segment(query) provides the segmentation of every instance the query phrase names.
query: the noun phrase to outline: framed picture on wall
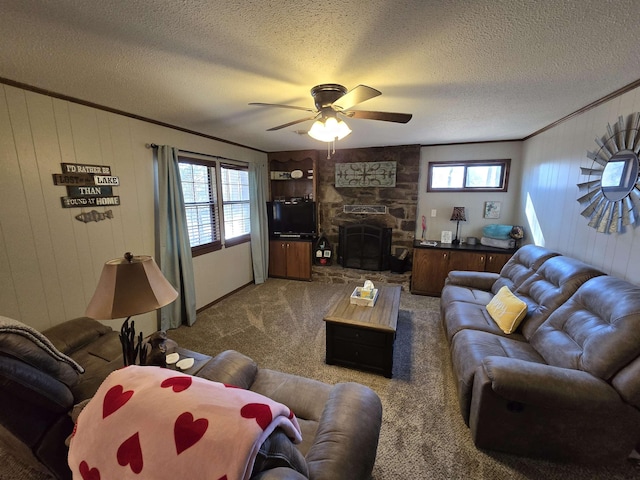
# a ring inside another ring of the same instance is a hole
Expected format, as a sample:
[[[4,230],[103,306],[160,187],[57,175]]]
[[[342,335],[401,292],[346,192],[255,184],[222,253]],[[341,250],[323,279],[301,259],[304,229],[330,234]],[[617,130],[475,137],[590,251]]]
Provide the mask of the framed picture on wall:
[[[486,201],[484,211],[484,218],[489,219],[496,219],[500,218],[501,206],[501,202],[497,201]]]

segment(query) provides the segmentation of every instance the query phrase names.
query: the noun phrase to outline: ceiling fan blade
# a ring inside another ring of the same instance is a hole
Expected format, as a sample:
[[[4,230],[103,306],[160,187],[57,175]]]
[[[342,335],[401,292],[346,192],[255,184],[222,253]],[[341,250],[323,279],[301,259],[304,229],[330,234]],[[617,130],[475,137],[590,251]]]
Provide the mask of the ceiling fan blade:
[[[336,100],[333,105],[339,109],[337,110],[347,110],[356,105],[380,95],[381,95],[381,92],[371,87],[364,85],[358,85]]]
[[[274,127],[268,129],[267,131],[273,131],[282,129],[296,124],[315,119],[318,116],[316,115],[306,118],[300,119],[290,122]]]
[[[353,110],[345,112],[339,112],[351,118],[367,119],[384,121],[400,123],[407,123],[412,119],[412,114],[389,112],[363,111],[357,110]]]
[[[248,105],[255,106],[263,106],[272,107],[283,108],[300,110],[304,111],[315,112],[315,110],[311,108],[305,107],[296,106],[280,104],[261,103],[259,102],[253,102],[248,104]]]

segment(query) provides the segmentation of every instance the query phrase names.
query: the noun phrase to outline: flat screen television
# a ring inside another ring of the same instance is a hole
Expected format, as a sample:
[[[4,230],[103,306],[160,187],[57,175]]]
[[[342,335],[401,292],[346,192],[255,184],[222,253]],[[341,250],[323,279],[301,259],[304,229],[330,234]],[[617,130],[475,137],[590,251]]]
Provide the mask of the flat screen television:
[[[267,202],[267,209],[270,235],[274,237],[287,236],[297,236],[306,238],[315,236],[317,232],[316,202],[300,202],[296,203],[282,202]]]

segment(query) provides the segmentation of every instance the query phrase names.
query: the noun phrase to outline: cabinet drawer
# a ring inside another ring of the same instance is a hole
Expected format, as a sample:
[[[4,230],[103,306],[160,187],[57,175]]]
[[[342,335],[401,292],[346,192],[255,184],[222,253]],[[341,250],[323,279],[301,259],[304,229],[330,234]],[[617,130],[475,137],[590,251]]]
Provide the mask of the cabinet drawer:
[[[331,329],[334,338],[346,341],[353,343],[364,344],[371,346],[383,347],[386,343],[386,338],[387,334],[377,331],[340,325],[333,325]]]
[[[383,349],[360,344],[354,344],[344,340],[336,338],[333,342],[334,350],[333,349],[334,356],[333,360],[352,363],[357,365],[378,368],[384,368],[388,359]]]

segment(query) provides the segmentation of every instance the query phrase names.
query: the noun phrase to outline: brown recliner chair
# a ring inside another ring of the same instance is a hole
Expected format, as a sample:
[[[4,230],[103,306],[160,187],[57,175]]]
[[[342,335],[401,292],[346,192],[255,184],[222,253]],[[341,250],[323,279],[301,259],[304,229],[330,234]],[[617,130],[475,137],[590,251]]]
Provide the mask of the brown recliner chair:
[[[233,350],[228,350],[215,357],[198,372],[197,376],[224,383],[234,385],[254,391],[286,405],[294,411],[302,430],[303,442],[297,446],[306,459],[310,480],[370,480],[375,460],[382,417],[382,407],[379,397],[369,388],[356,383],[340,383],[332,385],[306,378],[271,370],[258,368],[253,360]],[[305,477],[288,468],[279,468],[265,471],[255,476],[254,480],[301,480]]]
[[[12,333],[0,333],[0,443],[32,467],[48,472],[58,479],[70,479],[65,441],[74,428],[70,414],[75,404],[91,397],[108,374],[122,366],[121,346],[116,332],[89,318],[77,318],[43,332],[58,350],[73,359],[86,370],[81,375],[66,363],[53,358],[30,340]],[[295,412],[302,430],[303,442],[296,446],[304,456],[311,480],[366,480],[370,478],[375,460],[382,417],[382,406],[379,398],[370,388],[354,383],[326,384],[318,381],[258,367],[251,359],[235,351],[226,351],[205,362],[195,375],[212,380],[253,390],[288,406]],[[306,478],[291,468],[278,467],[255,474],[254,480],[298,480]]]
[[[64,442],[73,430],[73,423],[69,414],[74,405],[92,396],[100,384],[109,373],[122,366],[121,346],[117,333],[96,321],[88,318],[77,318],[42,332],[60,352],[71,357],[85,369],[82,375],[67,363],[54,357],[25,336],[14,333],[0,332],[0,441],[5,448],[34,468],[51,474],[60,479],[72,478],[67,463],[67,448]]]

